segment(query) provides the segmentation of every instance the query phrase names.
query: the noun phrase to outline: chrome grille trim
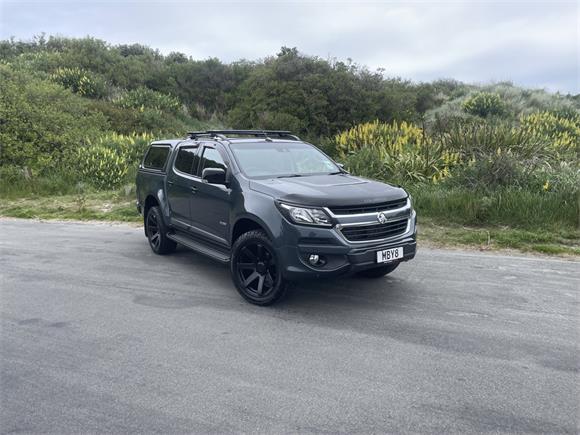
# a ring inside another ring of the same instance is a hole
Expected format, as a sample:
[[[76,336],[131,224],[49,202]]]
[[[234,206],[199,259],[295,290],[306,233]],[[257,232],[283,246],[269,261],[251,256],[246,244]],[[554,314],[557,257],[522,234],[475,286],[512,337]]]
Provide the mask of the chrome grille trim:
[[[373,218],[373,223],[376,222],[376,217],[378,213],[382,212],[388,216],[396,215],[411,210],[411,203],[408,197],[404,206],[396,209],[389,209],[370,212],[366,213],[350,214],[337,214],[333,213],[330,207],[324,207],[324,210],[332,217],[339,220],[343,219],[347,220],[351,220],[351,218]]]
[[[377,222],[366,222],[357,224],[337,225],[336,230],[347,242],[355,244],[358,243],[366,243],[383,242],[400,238],[410,232],[411,218],[409,217],[404,218],[392,221],[386,224],[381,224]],[[383,228],[387,230],[389,225],[397,229],[396,234],[389,235],[388,237],[382,237],[374,239],[371,238],[362,240],[353,240],[348,236],[353,237],[353,234],[346,234],[342,231],[346,229],[352,229],[358,227],[373,227],[368,231],[373,231],[375,228],[379,230]],[[400,229],[399,223],[405,223],[404,229]]]
[[[373,214],[404,208],[408,202],[408,198],[400,198],[400,199],[371,204],[362,204],[350,206],[338,206],[328,207],[331,212],[336,216],[357,216]]]

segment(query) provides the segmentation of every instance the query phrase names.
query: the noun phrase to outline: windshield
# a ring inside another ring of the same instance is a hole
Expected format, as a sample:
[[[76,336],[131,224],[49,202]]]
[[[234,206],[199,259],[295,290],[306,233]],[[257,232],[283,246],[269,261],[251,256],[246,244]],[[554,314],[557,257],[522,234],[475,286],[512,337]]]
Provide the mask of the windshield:
[[[271,177],[302,176],[340,172],[340,168],[331,160],[313,146],[298,142],[259,142],[255,143],[242,142],[229,144],[243,172],[249,177],[260,177],[267,178]]]

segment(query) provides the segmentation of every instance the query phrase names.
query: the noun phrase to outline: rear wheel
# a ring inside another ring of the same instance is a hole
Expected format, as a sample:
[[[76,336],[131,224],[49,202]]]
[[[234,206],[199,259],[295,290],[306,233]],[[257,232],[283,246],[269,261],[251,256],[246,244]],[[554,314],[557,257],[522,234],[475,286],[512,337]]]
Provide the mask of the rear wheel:
[[[150,246],[154,253],[161,255],[165,255],[174,251],[177,243],[167,238],[167,229],[164,223],[160,209],[156,206],[149,209],[145,218],[145,230]]]
[[[266,233],[260,230],[254,230],[243,234],[235,242],[232,250],[231,267],[232,279],[240,295],[250,303],[263,306],[273,304],[285,295],[287,285],[282,276],[276,253]]]
[[[399,263],[393,263],[389,264],[370,269],[368,269],[358,272],[357,275],[367,278],[379,278],[384,276],[392,272],[398,267]]]

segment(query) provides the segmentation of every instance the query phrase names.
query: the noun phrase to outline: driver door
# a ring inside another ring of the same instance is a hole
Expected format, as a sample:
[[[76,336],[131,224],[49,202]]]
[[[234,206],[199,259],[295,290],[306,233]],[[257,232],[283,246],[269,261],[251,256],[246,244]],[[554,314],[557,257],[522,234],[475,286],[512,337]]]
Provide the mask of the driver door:
[[[212,144],[205,144],[200,153],[200,161],[197,174],[199,178],[196,184],[197,189],[195,209],[192,210],[192,217],[193,225],[204,232],[209,234],[211,238],[223,244],[227,244],[227,240],[230,222],[229,220],[231,203],[231,190],[226,186],[222,184],[213,184],[201,179],[204,168],[223,168],[227,173],[228,167],[223,154]]]

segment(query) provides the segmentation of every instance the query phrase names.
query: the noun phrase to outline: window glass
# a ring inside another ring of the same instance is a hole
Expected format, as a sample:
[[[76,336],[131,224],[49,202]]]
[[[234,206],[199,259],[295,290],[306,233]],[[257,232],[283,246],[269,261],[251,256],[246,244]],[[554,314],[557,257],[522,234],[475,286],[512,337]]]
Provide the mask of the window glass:
[[[169,146],[151,146],[144,160],[143,164],[146,168],[162,170],[164,168],[169,152]]]
[[[232,143],[230,146],[235,155],[238,162],[245,174],[250,177],[300,176],[335,173],[341,170],[335,163],[313,146],[299,142],[289,142],[285,143],[267,142],[245,143]]]
[[[225,162],[217,150],[213,148],[205,148],[203,154],[203,158],[202,156],[200,175],[204,169],[209,168],[221,168],[225,170],[226,168]]]
[[[198,162],[197,149],[196,147],[181,147],[178,152],[175,163],[175,168],[181,172],[193,175],[196,171]]]

